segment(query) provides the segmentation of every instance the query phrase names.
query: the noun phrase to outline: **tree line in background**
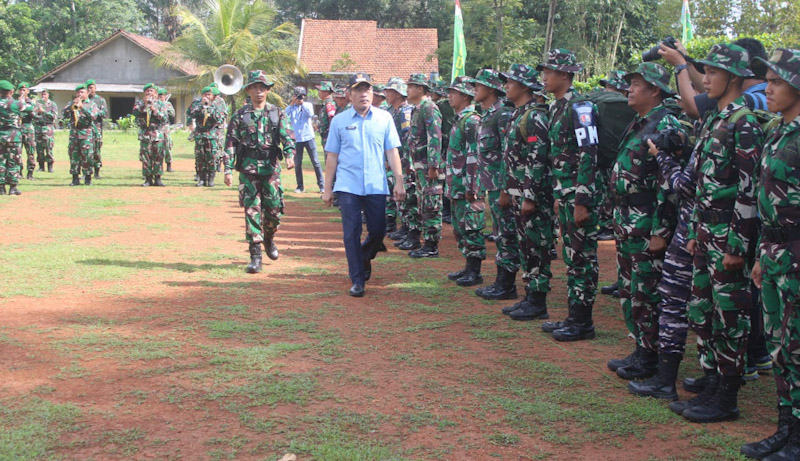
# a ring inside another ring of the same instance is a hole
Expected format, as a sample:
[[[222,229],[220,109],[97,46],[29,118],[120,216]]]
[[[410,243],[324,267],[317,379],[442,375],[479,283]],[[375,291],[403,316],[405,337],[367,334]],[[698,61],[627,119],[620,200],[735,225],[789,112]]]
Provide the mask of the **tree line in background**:
[[[195,86],[209,79],[209,71],[222,63],[269,66],[278,79],[296,71],[286,58],[296,51],[298,26],[303,18],[365,20],[377,20],[379,27],[416,28],[437,28],[440,42],[439,61],[442,74],[447,79],[451,67],[453,0],[204,0],[0,0],[0,76],[16,81],[31,80],[76,55],[119,28],[175,43],[170,56],[161,56],[162,62],[178,59],[194,60],[204,69],[204,76],[189,86]],[[537,63],[549,45],[573,49],[586,65],[582,80],[603,74],[612,68],[630,69],[640,58],[640,53],[668,35],[680,36],[680,0],[462,0],[468,56],[467,73],[472,75],[481,67],[507,68],[512,62]],[[696,40],[688,47],[691,55],[701,57],[713,43],[739,36],[758,36],[768,47],[800,45],[800,0],[705,0],[692,2]]]

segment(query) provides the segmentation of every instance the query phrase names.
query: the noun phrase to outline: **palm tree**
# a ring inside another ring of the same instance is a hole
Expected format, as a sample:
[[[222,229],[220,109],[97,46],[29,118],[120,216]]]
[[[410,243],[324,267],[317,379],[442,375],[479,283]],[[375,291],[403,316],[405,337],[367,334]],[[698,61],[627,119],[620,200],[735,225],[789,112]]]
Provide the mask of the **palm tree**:
[[[213,73],[220,65],[229,64],[236,66],[246,74],[249,69],[263,69],[279,86],[287,83],[293,74],[304,72],[296,63],[296,47],[297,29],[292,23],[275,24],[276,11],[263,0],[205,0],[205,14],[198,16],[183,5],[173,8],[173,15],[179,19],[183,32],[154,59],[156,65],[164,65],[175,68],[182,63],[188,63],[199,69],[196,75],[179,77],[166,82],[167,86],[176,92],[195,93],[213,81]],[[278,93],[270,93],[274,102],[281,102]]]

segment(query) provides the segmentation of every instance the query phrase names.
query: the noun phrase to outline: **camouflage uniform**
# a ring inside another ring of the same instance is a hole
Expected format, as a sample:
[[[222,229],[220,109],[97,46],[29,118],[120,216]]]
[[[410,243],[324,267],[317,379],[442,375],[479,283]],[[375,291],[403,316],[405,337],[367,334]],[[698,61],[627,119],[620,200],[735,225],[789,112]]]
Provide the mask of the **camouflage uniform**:
[[[97,173],[102,166],[102,153],[101,151],[103,143],[103,124],[104,118],[108,117],[108,111],[105,99],[95,93],[95,96],[88,98],[98,107],[98,114],[93,125],[93,155],[94,167]]]
[[[441,237],[442,217],[441,213],[443,189],[443,182],[445,178],[444,163],[441,152],[441,127],[442,121],[441,114],[437,106],[428,97],[423,97],[422,101],[413,109],[408,142],[413,171],[416,176],[416,193],[420,214],[422,230],[426,244],[436,247]],[[413,74],[408,83],[429,87],[424,74]],[[427,176],[428,168],[436,168],[439,172],[437,179],[429,180]]]
[[[257,111],[248,103],[234,114],[228,126],[224,162],[226,175],[234,168],[234,160],[237,147],[244,145],[241,159],[236,159],[239,178],[242,201],[245,210],[246,232],[246,239],[249,244],[271,243],[274,235],[278,229],[284,208],[283,195],[280,178],[281,169],[278,156],[268,154],[271,147],[281,142],[283,158],[293,158],[295,146],[294,137],[290,122],[282,110],[268,102],[263,110]],[[260,82],[271,88],[272,84],[261,71],[251,71],[248,78],[248,85]],[[277,113],[278,121],[277,134],[280,139],[275,139],[275,128],[270,120],[270,112]]]
[[[192,113],[200,109],[202,104],[200,99],[194,99],[190,104],[186,111],[186,115],[187,125],[191,126],[192,131],[189,137],[189,141],[194,141],[197,129],[197,126],[192,115]],[[199,180],[200,172],[203,164],[203,160],[195,144],[195,162],[196,180]],[[216,166],[216,158],[214,161]],[[218,144],[217,147],[221,147]]]
[[[19,101],[12,99],[9,94],[9,98],[0,99],[0,192],[6,194],[5,185],[8,184],[15,191],[20,178],[21,164],[20,142],[21,144],[20,123],[20,117],[22,112]],[[13,91],[13,87],[8,81],[0,81],[0,89]]]
[[[209,103],[206,107],[200,103],[191,105],[189,115],[194,122],[196,128],[194,137],[195,143],[195,157],[197,164],[197,171],[200,176],[200,180],[206,185],[211,185],[216,166],[216,160],[219,151],[218,138],[217,132],[220,126],[224,125],[225,119],[225,115],[217,104]]]
[[[164,103],[166,107],[168,117],[168,121],[162,127],[164,133],[165,143],[165,154],[164,159],[166,164],[168,165],[168,169],[171,169],[172,159],[172,154],[173,142],[171,136],[169,125],[174,124],[176,120],[176,112],[172,103],[167,100]],[[222,123],[220,125],[224,124],[224,118]]]
[[[93,173],[94,159],[94,146],[93,141],[94,121],[98,112],[97,106],[87,98],[80,109],[73,109],[73,105],[71,102],[65,106],[62,112],[62,117],[68,124],[70,130],[69,141],[70,174],[73,176],[73,185],[81,175],[90,178]]]
[[[555,199],[559,201],[558,218],[563,244],[562,254],[567,270],[567,286],[570,317],[566,325],[550,324],[543,325],[548,331],[553,327],[578,325],[585,329],[583,337],[594,337],[592,322],[592,310],[597,289],[598,270],[597,253],[597,198],[595,194],[595,171],[597,160],[597,108],[591,101],[581,100],[570,88],[562,98],[554,101],[550,107],[550,125],[549,129],[551,169],[555,182]],[[563,72],[578,73],[582,68],[571,51],[562,49],[550,50],[547,62],[538,66],[537,71],[547,68]],[[589,219],[580,228],[574,221],[574,212],[577,205],[587,207]],[[553,332],[556,339],[563,337],[555,333],[566,329],[560,328]]]
[[[318,116],[319,126],[319,131],[321,138],[323,148],[325,146],[329,132],[330,122],[333,117],[336,113],[336,105],[331,95],[320,103],[322,107]],[[332,82],[328,81],[322,81],[316,88],[323,91],[334,91]]]
[[[55,130],[54,127],[58,118],[58,107],[54,101],[50,100],[41,105],[43,112],[34,112],[35,119],[34,122],[36,136],[37,150],[37,161],[40,165],[47,164],[48,170],[52,172],[52,168],[54,161],[53,151]]]
[[[132,112],[136,119],[139,129],[140,151],[140,159],[142,163],[142,175],[151,180],[159,180],[163,172],[163,165],[166,139],[162,127],[168,123],[169,117],[165,103],[154,98],[148,107],[144,101],[137,101]]]
[[[410,130],[411,118],[414,106],[404,101],[397,109],[390,107],[396,130],[400,138],[402,144],[398,151],[402,170],[407,172],[411,171],[411,162],[408,147],[408,134]],[[414,174],[405,174],[404,183],[407,194],[405,200],[397,203],[398,209],[404,228],[410,230],[420,231],[419,217]],[[392,77],[385,88],[395,90],[403,96],[407,96],[407,84],[400,78]],[[394,183],[390,183],[390,190],[393,190]],[[391,201],[391,195],[386,199]],[[392,172],[387,168],[388,173]]]
[[[33,172],[36,165],[36,137],[34,123],[34,116],[33,111],[26,111],[21,114],[21,127],[20,131],[21,135],[21,149],[24,148],[27,159],[27,175],[30,180],[33,176]],[[26,98],[25,105],[34,106],[34,102],[30,98]]]
[[[222,122],[215,127],[215,132],[217,136],[217,144],[218,148],[215,152],[215,161],[217,164],[217,171],[220,171],[223,160],[223,147],[226,141],[225,122],[228,118],[229,114],[229,109],[228,105],[218,89],[212,86],[212,92],[215,96],[213,102],[216,107],[218,112],[223,115]]]

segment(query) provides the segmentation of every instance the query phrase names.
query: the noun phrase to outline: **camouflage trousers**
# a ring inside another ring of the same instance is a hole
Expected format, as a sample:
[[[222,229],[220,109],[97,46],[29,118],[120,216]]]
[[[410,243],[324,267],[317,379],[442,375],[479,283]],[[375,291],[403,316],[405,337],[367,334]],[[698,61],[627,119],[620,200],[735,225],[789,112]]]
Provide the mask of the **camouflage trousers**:
[[[650,351],[658,351],[659,327],[659,316],[658,305],[661,300],[658,286],[660,281],[663,262],[663,255],[654,255],[649,250],[650,237],[617,234],[617,261],[619,281],[619,296],[623,314],[627,328],[635,337],[638,345]]]
[[[436,179],[432,181],[427,179],[427,170],[416,170],[416,191],[417,201],[419,208],[419,215],[421,232],[425,242],[437,244],[441,240],[442,224],[443,179]]]
[[[792,407],[794,416],[800,419],[800,308],[800,272],[787,272],[786,269],[797,265],[797,255],[784,245],[768,244],[768,251],[761,258],[763,281],[761,294],[763,303],[765,331],[767,339],[767,344],[773,360],[773,370],[780,406]]]
[[[404,180],[406,191],[406,199],[398,204],[399,212],[400,212],[403,224],[410,230],[421,231],[421,226],[419,208],[417,194],[416,182],[414,179],[414,173],[404,175]]]
[[[69,144],[68,148],[70,161],[70,175],[81,175],[82,170],[84,175],[91,175],[93,172],[93,140],[90,138],[79,138],[75,136],[70,136]]]
[[[173,148],[173,143],[170,132],[165,132],[165,153],[164,157],[166,163],[172,163],[172,157],[171,153]]]
[[[569,303],[583,309],[582,314],[590,316],[596,295],[599,270],[597,256],[597,214],[595,209],[589,207],[589,220],[580,228],[574,221],[574,215],[575,195],[571,193],[559,199],[558,218],[563,245],[562,256],[567,269],[567,289]]]
[[[688,331],[687,306],[691,293],[692,273],[692,256],[686,249],[687,226],[685,222],[681,222],[676,229],[675,234],[666,251],[663,264],[661,279],[658,288],[661,298],[659,305],[659,352],[684,354]]]
[[[707,371],[717,372],[724,376],[743,376],[745,359],[749,337],[751,297],[750,284],[746,269],[735,271],[726,271],[723,266],[724,249],[727,244],[728,224],[712,224],[697,223],[697,238],[693,263],[692,293],[688,309],[688,317],[691,328],[697,335],[698,354],[702,368]]]
[[[495,260],[496,265],[510,272],[518,272],[520,265],[520,247],[517,232],[517,227],[514,215],[513,206],[503,210],[499,205],[500,190],[493,190],[487,192],[489,206],[493,222],[498,231],[497,238],[495,242],[497,249]],[[517,197],[512,197],[513,200],[517,200]]]
[[[598,226],[600,230],[609,230],[613,229],[613,221],[614,205],[611,181],[611,169],[604,169],[598,168],[596,171],[596,193],[598,197],[599,204],[598,209]]]
[[[456,239],[457,245],[459,250],[465,258],[474,257],[484,260],[486,257],[486,247],[483,232],[485,225],[485,203],[482,199],[471,202],[465,199],[451,199],[453,233]]]
[[[217,146],[217,139],[212,137],[195,137],[195,149],[196,171],[201,174],[214,172],[216,165],[215,161],[218,149]]]
[[[32,124],[23,124],[20,131],[22,140],[20,149],[24,148],[27,160],[27,171],[31,172],[35,169],[36,163],[36,137],[35,130]]]
[[[515,226],[519,247],[520,263],[523,271],[522,278],[530,292],[550,292],[550,281],[552,277],[550,251],[555,239],[554,228],[554,217],[552,213],[552,208],[547,207],[537,208],[534,213],[526,217],[521,214],[522,201],[521,197],[512,197],[512,210],[515,221]]]
[[[20,143],[0,143],[0,184],[17,185],[21,174],[21,162]]]
[[[271,175],[259,175],[240,173],[239,178],[240,184],[239,188],[242,202],[245,212],[246,240],[250,243],[261,243],[266,238],[270,238],[277,232],[284,209],[283,194],[280,178],[280,170],[278,169]]]
[[[392,193],[394,189],[396,182],[394,178],[394,174],[390,171],[387,171],[386,176],[389,190],[389,194],[386,200],[386,209],[385,214],[388,221],[392,221],[397,218],[398,212],[398,203],[394,199]]]
[[[95,125],[93,132],[94,139],[93,140],[93,154],[94,166],[98,168],[102,167],[102,152],[101,152],[103,144],[103,131],[102,126]]]
[[[142,140],[140,143],[140,159],[142,163],[142,175],[145,177],[150,177],[161,176],[163,173],[163,167],[165,143],[164,140],[152,141]]]
[[[52,125],[36,126],[36,140],[37,162],[47,163],[49,164],[54,162],[53,150],[54,146],[54,128]]]

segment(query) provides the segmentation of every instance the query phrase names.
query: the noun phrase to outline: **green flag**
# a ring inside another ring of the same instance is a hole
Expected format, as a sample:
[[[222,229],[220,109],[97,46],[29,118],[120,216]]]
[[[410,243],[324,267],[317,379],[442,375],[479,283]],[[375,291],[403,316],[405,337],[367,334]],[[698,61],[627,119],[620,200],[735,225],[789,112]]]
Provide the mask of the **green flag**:
[[[464,37],[463,26],[463,19],[459,0],[455,0],[455,13],[453,30],[454,32],[451,83],[456,77],[465,75],[465,63],[467,54]]]
[[[682,26],[682,35],[681,42],[685,45],[693,39],[693,28],[690,11],[689,4],[689,0],[683,0],[683,3],[681,15],[680,22]]]

